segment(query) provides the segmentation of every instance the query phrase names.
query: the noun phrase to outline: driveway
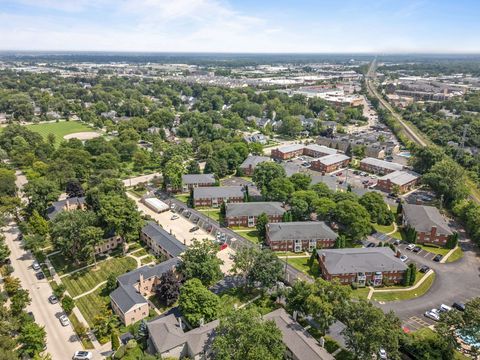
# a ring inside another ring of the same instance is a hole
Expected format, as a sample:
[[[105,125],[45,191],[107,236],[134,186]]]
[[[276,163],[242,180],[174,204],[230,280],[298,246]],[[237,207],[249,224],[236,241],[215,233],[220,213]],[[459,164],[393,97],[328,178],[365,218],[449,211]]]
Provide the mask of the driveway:
[[[125,187],[131,187],[141,183],[145,183],[150,181],[151,180],[156,177],[159,177],[163,176],[159,173],[154,173],[152,174],[139,176],[130,178],[123,180],[122,181]]]
[[[64,314],[60,304],[49,304],[48,297],[52,294],[52,290],[47,280],[37,280],[34,271],[31,267],[34,260],[33,256],[28,252],[22,249],[20,241],[16,239],[19,233],[18,227],[12,221],[8,226],[2,229],[6,238],[6,242],[11,251],[10,257],[14,271],[12,275],[20,279],[23,288],[28,290],[31,298],[31,304],[27,307],[27,311],[32,311],[35,317],[36,323],[45,327],[46,332],[47,352],[51,354],[53,360],[57,360],[70,359],[75,351],[84,349],[71,326],[63,327],[59,321],[59,316]]]

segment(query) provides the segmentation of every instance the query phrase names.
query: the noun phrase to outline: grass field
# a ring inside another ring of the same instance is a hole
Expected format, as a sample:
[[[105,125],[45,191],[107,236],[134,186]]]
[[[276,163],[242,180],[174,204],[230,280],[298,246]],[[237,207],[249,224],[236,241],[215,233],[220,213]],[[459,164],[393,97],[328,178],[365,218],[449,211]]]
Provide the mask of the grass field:
[[[68,276],[62,278],[62,281],[70,295],[70,296],[75,297],[92,289],[103,281],[107,280],[108,276],[112,273],[116,276],[126,273],[128,271],[135,269],[137,264],[135,260],[129,257],[122,258],[113,258],[99,264],[96,270],[92,267],[80,271]]]
[[[368,293],[369,295],[370,289],[367,287],[362,287],[364,288],[360,288],[353,290],[352,291],[352,298],[359,299],[367,299]]]
[[[381,225],[374,223],[372,225],[377,232],[384,233],[386,234],[391,232],[394,231],[394,226],[393,224],[385,226],[386,225]]]
[[[218,222],[220,221],[220,209],[218,208],[203,208],[197,209],[198,211],[212,219]]]
[[[188,202],[189,196],[188,194],[179,194],[175,195],[175,198],[182,202],[186,204]]]
[[[382,301],[386,302],[387,301],[406,300],[422,296],[429,290],[433,283],[435,279],[435,273],[431,274],[419,287],[413,290],[405,291],[378,292],[373,293],[372,299],[376,301]]]
[[[70,134],[80,132],[93,132],[93,129],[78,121],[63,121],[56,123],[34,124],[26,126],[28,129],[38,133],[46,139],[49,133],[55,134],[56,139],[56,143],[58,144],[62,141],[64,136]]]
[[[103,310],[109,306],[110,302],[109,296],[104,292],[104,288],[103,287],[90,294],[84,296],[76,300],[75,302],[77,306],[88,323],[92,327],[93,325],[93,320],[96,315],[100,314]]]
[[[140,248],[142,249],[136,251],[132,253],[129,253],[133,256],[137,258],[139,258],[148,254],[146,250],[144,248]]]
[[[62,275],[66,273],[68,273],[82,267],[86,265],[87,264],[80,264],[76,265],[71,262],[67,262],[61,253],[57,253],[48,257],[58,275]]]
[[[320,274],[320,269],[318,264],[315,260],[311,268],[308,264],[310,258],[308,257],[301,257],[303,258],[295,257],[289,257],[288,260],[288,264],[292,265],[294,267],[298,270],[302,271],[304,273],[313,277],[318,277]]]
[[[463,253],[462,249],[458,246],[455,250],[446,261],[447,263],[452,262],[454,262],[462,258],[463,257]]]
[[[251,230],[247,230],[241,231],[242,230],[234,231],[237,233],[248,240],[253,243],[258,244],[260,243],[258,236],[258,232],[259,231],[250,229]]]

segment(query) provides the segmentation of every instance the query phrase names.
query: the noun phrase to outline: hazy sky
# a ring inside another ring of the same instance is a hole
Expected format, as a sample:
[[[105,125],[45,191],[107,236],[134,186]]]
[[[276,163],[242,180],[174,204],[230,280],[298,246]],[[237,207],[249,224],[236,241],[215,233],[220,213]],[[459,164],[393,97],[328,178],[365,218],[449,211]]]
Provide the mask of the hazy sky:
[[[108,50],[131,51],[189,51],[222,52],[480,52],[480,0],[475,0],[0,0],[0,50]]]

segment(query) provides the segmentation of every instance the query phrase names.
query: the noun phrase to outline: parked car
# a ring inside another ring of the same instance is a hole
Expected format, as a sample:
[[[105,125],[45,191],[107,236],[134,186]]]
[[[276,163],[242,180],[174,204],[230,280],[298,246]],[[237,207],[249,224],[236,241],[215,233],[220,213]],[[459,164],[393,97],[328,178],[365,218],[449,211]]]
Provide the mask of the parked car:
[[[360,174],[361,176],[365,176],[368,175],[364,172],[361,172]]]
[[[437,254],[433,259],[433,261],[438,262],[440,262],[443,257],[441,256],[443,255]]]
[[[458,302],[454,302],[452,306],[453,308],[458,310],[461,311],[465,311],[465,304]]]
[[[67,316],[66,315],[62,315],[59,317],[60,323],[61,321],[62,326],[66,326],[70,325],[70,322]]]
[[[34,262],[33,262],[32,266],[33,270],[37,271],[41,269],[41,268],[38,262],[36,261]]]
[[[390,193],[386,196],[388,196],[388,198],[393,198],[391,199],[397,198],[397,195],[394,193]]]
[[[438,310],[436,309],[432,309],[424,313],[425,317],[429,318],[435,321],[439,321],[440,320],[440,316]]]
[[[72,360],[90,360],[94,357],[93,356],[92,352],[86,351],[78,351],[73,355]]]
[[[415,246],[413,250],[413,252],[417,253],[421,251],[422,250],[421,247],[417,246]]]
[[[452,310],[452,307],[449,306],[444,304],[441,304],[439,308],[439,312],[447,312]]]
[[[51,295],[48,299],[51,304],[54,304],[58,303],[58,300],[56,296],[55,295]]]
[[[424,265],[418,270],[422,273],[425,273],[429,271],[430,269],[431,268],[425,265]]]
[[[412,250],[415,248],[415,244],[409,244],[406,248],[406,249],[411,251]]]
[[[193,227],[188,231],[190,232],[194,232],[200,229],[199,228],[198,226],[195,226]]]
[[[171,220],[175,220],[179,218],[179,216],[177,215],[173,215],[171,218]]]
[[[401,241],[398,239],[396,239],[393,243],[393,245],[397,245],[396,246],[400,245]]]
[[[374,243],[369,243],[369,245],[368,243],[366,247],[369,248],[374,247],[377,245]]]
[[[42,280],[45,279],[45,276],[43,272],[41,271],[39,272],[38,273],[37,271],[36,276],[38,280]]]
[[[387,353],[385,349],[381,348],[379,351],[378,356],[379,354],[379,359],[384,360],[388,359],[387,358]]]
[[[408,259],[409,258],[405,255],[401,255],[400,258],[401,261],[406,262]]]

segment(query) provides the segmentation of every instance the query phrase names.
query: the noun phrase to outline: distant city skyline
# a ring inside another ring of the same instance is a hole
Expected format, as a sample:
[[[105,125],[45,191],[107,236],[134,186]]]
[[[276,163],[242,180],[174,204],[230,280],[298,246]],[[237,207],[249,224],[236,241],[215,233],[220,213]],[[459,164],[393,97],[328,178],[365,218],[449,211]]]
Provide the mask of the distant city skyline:
[[[480,53],[478,14],[480,10],[480,3],[473,0],[407,0],[403,1],[381,0],[376,1],[354,0],[335,1],[319,0],[267,0],[261,1],[245,0],[15,0],[0,0],[0,50],[120,51],[166,52],[321,53]]]

